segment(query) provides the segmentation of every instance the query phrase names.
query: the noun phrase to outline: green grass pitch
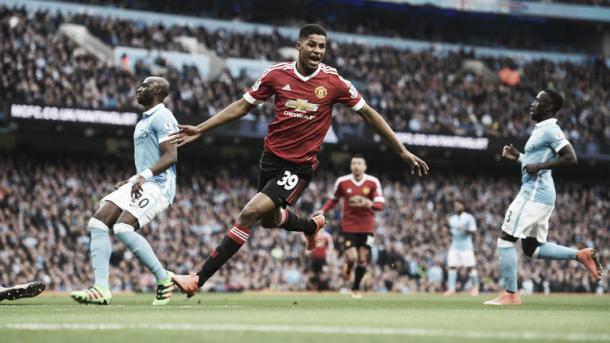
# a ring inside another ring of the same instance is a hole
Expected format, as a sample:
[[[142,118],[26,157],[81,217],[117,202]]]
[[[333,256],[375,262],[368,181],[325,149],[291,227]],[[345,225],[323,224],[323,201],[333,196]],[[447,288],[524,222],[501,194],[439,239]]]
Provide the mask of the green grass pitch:
[[[112,306],[78,305],[65,295],[44,295],[36,298],[0,302],[0,343],[17,342],[83,342],[87,343],[106,342],[162,342],[167,343],[190,342],[350,342],[610,342],[610,296],[578,295],[525,296],[521,307],[488,307],[481,304],[495,295],[489,294],[473,297],[462,295],[451,297],[432,295],[369,294],[359,301],[340,294],[288,293],[204,294],[187,301],[183,295],[176,294],[171,304],[164,307],[151,307],[152,294],[127,295],[114,296]]]

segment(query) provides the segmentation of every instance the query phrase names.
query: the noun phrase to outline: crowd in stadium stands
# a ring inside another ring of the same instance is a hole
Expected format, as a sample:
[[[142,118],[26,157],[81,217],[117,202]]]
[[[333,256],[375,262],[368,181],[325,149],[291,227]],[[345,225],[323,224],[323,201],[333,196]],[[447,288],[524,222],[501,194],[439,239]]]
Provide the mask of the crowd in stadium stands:
[[[610,0],[550,0],[546,1],[544,0],[540,0],[543,2],[549,2],[557,4],[567,4],[582,5],[603,6],[610,6]]]
[[[586,40],[595,37],[601,39],[603,32],[592,23],[571,23],[569,30],[561,21],[547,21],[541,22],[536,18],[521,17],[516,20],[514,16],[485,14],[474,12],[457,12],[446,9],[433,9],[428,6],[412,6],[402,3],[391,4],[373,1],[359,2],[308,0],[288,0],[279,2],[269,1],[242,1],[186,0],[178,2],[156,1],[102,1],[105,5],[115,7],[185,15],[216,18],[285,26],[299,26],[308,22],[317,22],[334,31],[349,32],[359,34],[370,34],[438,42],[467,44],[532,50],[584,52],[591,49]],[[581,0],[579,3],[602,6],[610,4],[609,0]],[[76,1],[99,5],[100,1],[80,0]]]
[[[241,14],[239,17],[253,15],[248,11],[237,12],[238,10],[249,9],[257,5],[271,7],[271,5],[278,5],[271,2],[257,1],[241,1],[241,3],[234,0],[230,1],[198,0],[186,0],[179,3],[168,3],[162,0],[105,0],[101,1],[97,0],[68,0],[72,2],[97,5],[101,4],[118,8],[150,10],[161,12],[175,12],[185,14],[193,14],[227,18],[233,18]],[[599,6],[610,6],[610,0],[515,0],[523,2],[536,2],[554,4],[573,4]],[[296,0],[287,0],[283,6],[290,6],[291,8],[300,4],[303,6],[311,6],[319,2],[315,0],[300,1]],[[334,1],[335,4],[345,9],[350,4],[340,1]],[[353,10],[363,6],[359,2],[348,8]],[[387,11],[393,7],[385,7]],[[293,16],[297,13],[291,13]],[[381,5],[379,8],[384,9]]]
[[[566,103],[560,117],[562,126],[572,141],[579,143],[602,142],[610,140],[610,72],[604,62],[582,65],[565,62],[558,64],[544,60],[522,63],[508,59],[481,59],[491,71],[518,70],[520,74],[514,86],[486,78],[464,68],[464,61],[477,58],[467,51],[442,56],[431,52],[415,52],[390,48],[374,48],[356,44],[340,44],[331,40],[326,62],[355,84],[370,104],[378,109],[398,131],[431,132],[465,135],[526,136],[530,125],[527,108],[537,90],[547,87],[558,89],[566,95]],[[133,91],[140,79],[149,74],[164,75],[173,86],[168,104],[178,116],[190,114],[211,115],[240,96],[253,81],[246,77],[232,78],[227,71],[215,80],[202,80],[193,66],[179,70],[164,61],[136,61],[135,72],[124,66],[105,66],[68,39],[57,33],[58,25],[65,21],[83,22],[95,34],[112,45],[126,45],[146,48],[179,49],[173,38],[182,35],[195,36],[222,57],[233,56],[279,60],[278,48],[293,44],[279,35],[237,34],[222,30],[208,33],[203,27],[192,29],[184,27],[147,27],[137,23],[79,15],[70,19],[38,12],[29,18],[23,12],[0,7],[2,30],[2,73],[0,85],[2,96],[15,102],[95,108],[134,109]],[[336,120],[340,123],[359,122],[359,118],[343,108],[337,107]],[[271,117],[271,105],[254,111],[263,119]]]
[[[106,158],[43,157],[30,155],[12,155],[3,153],[0,158],[0,285],[41,278],[53,290],[70,290],[89,286],[92,280],[86,224],[102,197],[113,190],[113,183],[131,176],[131,161]],[[496,250],[496,241],[505,210],[517,191],[519,181],[500,177],[446,176],[438,175],[423,179],[394,178],[390,175],[380,175],[386,203],[385,209],[377,217],[377,232],[373,249],[373,261],[363,285],[367,290],[386,292],[440,291],[444,289],[446,253],[450,242],[447,218],[452,210],[452,199],[461,198],[476,219],[479,228],[474,240],[482,291],[495,291],[500,287]],[[245,169],[229,161],[221,165],[204,167],[181,163],[178,189],[174,205],[142,230],[166,267],[176,272],[185,273],[197,270],[204,259],[220,241],[247,199],[255,193],[254,183],[256,168]],[[318,288],[310,282],[310,263],[301,234],[255,227],[248,243],[206,286],[213,291],[237,291],[245,289],[300,290]],[[579,183],[562,179],[558,184],[557,208],[551,220],[549,240],[580,248],[598,246],[603,261],[610,261],[610,201],[607,183],[589,180]],[[520,282],[524,290],[542,292],[594,292],[599,287],[592,282],[587,271],[575,262],[547,262],[521,257]],[[152,290],[155,280],[119,241],[114,240],[111,262],[111,285],[116,290]],[[334,237],[335,249],[328,254],[328,263],[321,277],[325,288],[337,290],[346,285],[339,275],[343,257],[340,230],[340,213],[330,212],[328,229]],[[305,214],[321,207],[337,176],[328,169],[319,172],[297,206]]]

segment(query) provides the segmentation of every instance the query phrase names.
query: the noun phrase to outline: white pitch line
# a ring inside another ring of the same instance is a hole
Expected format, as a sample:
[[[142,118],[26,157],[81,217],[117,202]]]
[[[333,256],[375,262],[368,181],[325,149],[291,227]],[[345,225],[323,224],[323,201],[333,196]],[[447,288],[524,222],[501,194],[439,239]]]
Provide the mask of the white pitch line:
[[[177,307],[180,309],[228,309],[237,308],[241,308],[244,306],[236,305],[211,305],[207,306],[199,305],[201,306],[193,305],[182,305]]]
[[[397,328],[314,326],[301,325],[233,324],[169,324],[165,323],[153,324],[126,324],[122,323],[88,324],[36,323],[5,323],[0,325],[0,329],[28,330],[32,331],[83,330],[164,330],[201,331],[222,331],[276,333],[296,333],[337,334],[360,335],[389,336],[449,337],[480,339],[503,339],[537,341],[543,340],[580,342],[587,341],[610,342],[610,334],[564,333],[551,333],[527,331],[522,332],[459,330],[429,329],[423,328]]]

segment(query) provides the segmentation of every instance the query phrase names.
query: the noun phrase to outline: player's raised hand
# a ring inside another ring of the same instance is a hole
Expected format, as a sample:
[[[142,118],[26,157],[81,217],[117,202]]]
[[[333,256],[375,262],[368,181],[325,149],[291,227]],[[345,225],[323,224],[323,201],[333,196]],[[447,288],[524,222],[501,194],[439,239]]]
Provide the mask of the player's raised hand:
[[[428,174],[429,170],[427,163],[415,155],[407,151],[400,155],[403,160],[409,164],[411,172],[411,174],[420,176],[424,176]]]
[[[201,135],[198,130],[196,126],[188,125],[178,125],[180,130],[176,132],[169,135],[170,138],[169,142],[172,144],[177,144],[178,147],[188,144],[198,139]]]
[[[519,158],[520,152],[511,144],[509,145],[504,145],[502,153],[502,157],[506,158],[510,160],[518,160]]]

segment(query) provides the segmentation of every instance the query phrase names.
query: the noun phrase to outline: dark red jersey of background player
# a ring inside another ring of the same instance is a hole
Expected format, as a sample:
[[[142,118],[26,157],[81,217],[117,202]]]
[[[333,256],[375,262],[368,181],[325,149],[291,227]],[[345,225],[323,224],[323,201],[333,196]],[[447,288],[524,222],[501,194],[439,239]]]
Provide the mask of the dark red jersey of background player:
[[[275,117],[268,127],[268,133],[265,139],[265,149],[286,160],[300,164],[317,164],[317,156],[326,134],[332,123],[332,108],[334,104],[341,103],[357,111],[363,107],[365,103],[361,96],[352,84],[340,76],[335,69],[320,63],[318,69],[308,76],[301,75],[296,68],[296,62],[273,65],[265,71],[248,92],[244,94],[244,99],[250,103],[259,105],[275,94]]]
[[[319,234],[316,246],[310,253],[311,257],[317,259],[326,259],[328,251],[333,248],[333,240],[331,235],[327,231],[322,230]]]
[[[375,177],[370,175],[364,174],[361,180],[357,182],[352,174],[339,177],[335,183],[333,196],[324,206],[322,210],[325,212],[336,206],[340,199],[343,199],[342,228],[342,232],[355,233],[365,233],[374,234],[375,230],[375,222],[374,211],[379,211],[383,209],[384,205],[384,198],[379,180]],[[350,206],[349,199],[355,196],[362,196],[374,202],[373,208]]]

